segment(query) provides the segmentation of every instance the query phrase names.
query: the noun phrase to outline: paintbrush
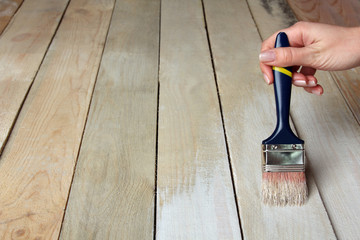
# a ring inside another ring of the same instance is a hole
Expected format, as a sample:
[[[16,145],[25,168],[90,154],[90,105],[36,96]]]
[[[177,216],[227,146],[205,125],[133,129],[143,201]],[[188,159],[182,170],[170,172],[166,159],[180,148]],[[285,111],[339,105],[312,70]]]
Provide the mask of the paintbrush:
[[[292,67],[273,67],[275,101],[276,99],[277,124],[275,130],[271,136],[262,142],[262,199],[265,204],[276,206],[297,205],[303,205],[307,197],[307,190],[305,172],[305,162],[304,141],[297,137],[290,128],[289,120],[290,104],[292,81]],[[283,31],[276,36],[275,47],[290,47],[288,37]]]

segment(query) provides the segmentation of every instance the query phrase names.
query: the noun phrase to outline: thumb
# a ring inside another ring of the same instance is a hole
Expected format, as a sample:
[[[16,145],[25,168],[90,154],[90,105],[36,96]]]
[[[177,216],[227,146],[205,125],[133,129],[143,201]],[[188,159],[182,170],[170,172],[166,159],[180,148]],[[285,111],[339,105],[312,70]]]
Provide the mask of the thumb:
[[[299,48],[291,47],[284,47],[280,48],[276,48],[261,52],[259,56],[259,61],[267,65],[282,67],[295,66],[311,66],[311,54],[310,50],[306,47]]]

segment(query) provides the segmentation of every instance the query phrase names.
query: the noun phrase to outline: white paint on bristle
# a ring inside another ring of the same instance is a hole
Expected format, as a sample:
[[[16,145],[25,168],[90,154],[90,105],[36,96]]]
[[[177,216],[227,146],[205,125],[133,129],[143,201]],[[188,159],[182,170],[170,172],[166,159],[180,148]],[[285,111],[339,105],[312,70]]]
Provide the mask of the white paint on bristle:
[[[264,172],[262,176],[262,200],[264,204],[272,206],[293,206],[295,205],[300,206],[304,204],[307,198],[307,189],[305,173],[303,172]]]

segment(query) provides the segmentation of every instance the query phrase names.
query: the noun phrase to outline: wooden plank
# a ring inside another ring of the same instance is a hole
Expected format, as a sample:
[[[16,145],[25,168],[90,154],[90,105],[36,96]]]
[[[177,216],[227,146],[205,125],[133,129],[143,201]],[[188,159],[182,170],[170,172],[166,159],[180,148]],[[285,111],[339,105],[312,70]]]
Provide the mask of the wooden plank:
[[[306,149],[309,165],[320,192],[323,201],[337,236],[342,239],[355,239],[359,236],[360,232],[358,225],[360,213],[360,206],[353,204],[359,201],[360,197],[360,189],[359,180],[360,164],[358,160],[360,153],[359,145],[360,143],[360,127],[349,109],[338,88],[328,72],[318,71],[317,77],[326,91],[321,97],[310,95],[300,88],[294,88],[294,93],[292,99],[293,108],[291,113],[297,129],[300,135],[306,142]],[[279,24],[280,20],[275,24],[270,26],[266,23],[271,21],[275,18],[282,19],[280,18],[288,19],[290,15],[278,15],[275,17],[265,11],[261,16],[254,13],[253,9],[262,8],[260,1],[251,1],[249,3],[258,27],[261,33],[270,33],[288,26],[283,24]]]
[[[213,0],[204,0],[209,33],[221,99],[233,170],[235,177],[236,189],[243,233],[245,239],[336,239],[328,217],[311,174],[307,172],[308,184],[310,194],[309,199],[303,207],[267,207],[261,203],[261,158],[260,149],[261,141],[270,135],[274,129],[276,124],[275,107],[273,88],[268,87],[262,80],[262,75],[258,68],[258,52],[261,42],[247,5],[246,1],[230,0],[219,1]]]
[[[58,24],[61,16],[67,4],[68,0],[27,0],[19,10],[7,29],[0,37],[0,126],[0,154],[4,146],[15,120],[22,103],[35,76]]]
[[[61,233],[61,239],[152,239],[154,228],[155,151],[157,112],[158,63],[160,0],[146,1],[118,1],[115,8],[103,57],[93,97],[83,141]]]
[[[21,4],[22,4],[23,0],[2,0],[4,1],[0,1],[0,35],[4,30],[17,10]]]
[[[79,0],[73,0],[70,4],[55,38],[52,43],[17,120],[8,143],[0,159],[0,207],[1,211],[0,220],[0,239],[18,238],[29,239],[57,239],[61,224],[71,182],[90,100],[112,11],[113,1]]]
[[[158,145],[158,166],[156,239],[241,239],[240,231],[223,130],[218,100],[204,23],[201,1],[184,0],[184,1],[169,0],[162,1],[161,12],[160,91]]]
[[[327,0],[323,1],[315,0],[286,0],[293,11],[295,16],[300,20],[325,23],[351,27],[359,26],[360,20],[360,2],[357,0],[337,0],[333,1]]]
[[[298,21],[294,16],[289,6],[285,0],[277,0],[273,1],[265,0],[256,0],[254,1],[247,1],[253,18],[261,37],[265,39],[269,37],[274,33],[273,29],[282,26],[290,26]],[[261,18],[262,15],[267,17]],[[270,17],[271,17],[271,21],[268,21]]]
[[[331,75],[335,81],[352,112],[354,116],[357,120],[360,125],[360,67],[359,67],[344,71],[331,72]]]
[[[350,27],[360,25],[360,1],[350,0],[342,1],[344,0],[331,1],[317,1],[313,0],[311,1],[305,0],[299,1],[287,0],[299,20],[318,22],[338,25]],[[360,67],[351,69],[352,70],[331,72],[332,77],[334,78],[343,95],[351,109],[359,124],[360,124]]]

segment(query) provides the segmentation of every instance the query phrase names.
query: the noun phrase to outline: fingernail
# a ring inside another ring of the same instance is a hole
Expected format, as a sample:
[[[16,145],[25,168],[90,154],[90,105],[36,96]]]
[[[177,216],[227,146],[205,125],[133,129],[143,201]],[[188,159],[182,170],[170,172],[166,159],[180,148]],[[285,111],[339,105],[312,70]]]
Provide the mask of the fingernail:
[[[299,86],[301,87],[306,86],[306,81],[304,80],[294,80],[294,85]]]
[[[266,74],[264,72],[263,76],[265,80],[268,85],[270,84],[270,80]]]
[[[312,89],[312,93],[319,96],[322,94],[322,91],[318,89],[314,89],[313,91]]]
[[[267,62],[274,61],[275,59],[275,52],[273,51],[264,51],[266,52],[261,52],[259,56],[259,60],[262,62]]]
[[[310,86],[315,86],[318,85],[314,82],[316,81],[310,80],[309,83]]]

